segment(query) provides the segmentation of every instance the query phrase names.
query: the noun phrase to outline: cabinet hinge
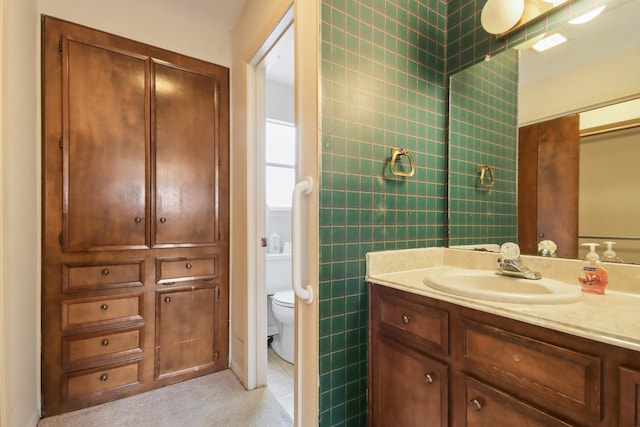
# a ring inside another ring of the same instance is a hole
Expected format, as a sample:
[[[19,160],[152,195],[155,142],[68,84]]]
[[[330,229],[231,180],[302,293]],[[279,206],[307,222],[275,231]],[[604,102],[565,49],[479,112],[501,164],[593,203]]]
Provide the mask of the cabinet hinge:
[[[219,301],[220,297],[220,288],[218,287],[216,288],[217,292],[217,298]]]
[[[60,55],[62,55],[63,51],[63,44],[61,39],[59,42],[58,49],[59,56]]]
[[[216,91],[219,92],[221,91],[220,85],[218,84],[216,84]]]
[[[64,138],[60,137],[58,142],[59,144],[59,148],[62,149],[63,147],[63,139]]]
[[[63,234],[61,233],[59,233],[58,239],[60,247],[61,245],[62,247],[63,241]]]

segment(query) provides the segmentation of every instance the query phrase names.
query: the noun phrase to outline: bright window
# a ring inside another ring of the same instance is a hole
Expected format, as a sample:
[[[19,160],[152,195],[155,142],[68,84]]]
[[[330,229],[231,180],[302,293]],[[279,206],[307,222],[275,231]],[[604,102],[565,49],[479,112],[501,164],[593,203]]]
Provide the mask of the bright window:
[[[293,124],[278,121],[268,120],[266,126],[266,150],[265,154],[266,166],[266,202],[269,207],[291,207],[291,198],[295,183],[296,135],[296,131]]]

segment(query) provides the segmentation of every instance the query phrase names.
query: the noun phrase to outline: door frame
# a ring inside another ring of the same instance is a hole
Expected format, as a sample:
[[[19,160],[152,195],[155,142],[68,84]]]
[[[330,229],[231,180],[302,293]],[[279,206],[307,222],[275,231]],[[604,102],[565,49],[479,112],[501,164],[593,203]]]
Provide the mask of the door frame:
[[[260,238],[258,227],[256,192],[256,156],[255,149],[259,132],[257,92],[259,85],[259,71],[256,66],[273,42],[279,23],[293,10],[295,63],[295,119],[297,134],[297,180],[310,175],[316,184],[314,190],[305,200],[304,229],[309,231],[305,238],[304,256],[302,273],[314,294],[318,296],[319,258],[318,182],[319,158],[319,78],[320,0],[248,0],[232,34],[232,90],[231,200],[230,279],[231,288],[230,347],[230,367],[248,390],[266,384],[266,329],[259,311],[266,310],[266,289],[258,290]],[[319,392],[318,303],[317,298],[312,304],[298,303],[295,310],[296,338],[294,393],[294,426],[317,425],[319,417]]]

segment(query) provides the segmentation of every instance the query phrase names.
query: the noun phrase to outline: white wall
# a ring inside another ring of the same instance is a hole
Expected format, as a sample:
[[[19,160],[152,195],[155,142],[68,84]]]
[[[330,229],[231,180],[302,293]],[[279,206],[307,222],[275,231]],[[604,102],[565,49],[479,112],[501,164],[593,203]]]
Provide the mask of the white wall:
[[[576,112],[584,111],[596,107],[640,93],[640,46],[638,46],[589,63],[565,73],[558,74],[536,82],[528,86],[519,87],[518,122],[519,126],[530,124]]]
[[[602,239],[582,239],[579,243],[596,242],[601,244],[597,251],[601,257],[606,247],[602,241],[617,241],[614,250],[623,261],[629,263],[640,263],[640,240],[617,240],[615,236],[640,238],[640,199],[637,195],[640,178],[640,127],[581,138],[580,157],[579,236],[602,236]],[[588,250],[580,247],[581,260]]]
[[[120,35],[163,48],[226,66],[231,64],[230,32],[211,23],[210,17],[179,9],[180,2],[162,2],[155,0],[139,0],[134,3],[128,0],[0,0],[2,53],[1,132],[2,153],[1,196],[0,295],[1,299],[0,338],[0,374],[5,373],[0,382],[0,425],[4,427],[26,427],[35,426],[39,417],[40,381],[40,247],[41,199],[40,172],[41,168],[40,127],[40,15],[45,14]]]
[[[119,35],[166,49],[229,67],[231,62],[230,32],[213,24],[211,16],[187,11],[179,1],[165,2],[154,0],[63,0],[38,0],[38,13],[48,15]]]
[[[39,250],[39,143],[37,51],[38,38],[35,0],[4,0],[2,19],[2,163],[2,320],[4,376],[4,410],[2,416],[3,425],[10,427],[34,426],[39,416],[38,406],[39,384]]]

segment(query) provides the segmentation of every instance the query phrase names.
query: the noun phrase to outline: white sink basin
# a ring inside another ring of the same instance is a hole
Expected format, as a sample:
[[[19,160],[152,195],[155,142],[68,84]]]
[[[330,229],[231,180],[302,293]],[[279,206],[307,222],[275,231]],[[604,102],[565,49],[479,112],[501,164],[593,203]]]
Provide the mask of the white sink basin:
[[[499,275],[492,271],[467,269],[448,267],[435,267],[429,269],[423,280],[424,284],[440,291],[455,295],[476,299],[500,302],[531,304],[562,304],[576,302],[583,300],[583,295],[579,286],[572,286],[566,283],[552,279],[544,278],[537,280],[524,279]]]

